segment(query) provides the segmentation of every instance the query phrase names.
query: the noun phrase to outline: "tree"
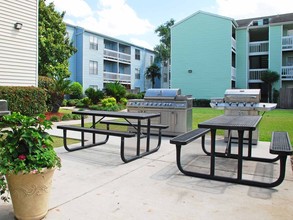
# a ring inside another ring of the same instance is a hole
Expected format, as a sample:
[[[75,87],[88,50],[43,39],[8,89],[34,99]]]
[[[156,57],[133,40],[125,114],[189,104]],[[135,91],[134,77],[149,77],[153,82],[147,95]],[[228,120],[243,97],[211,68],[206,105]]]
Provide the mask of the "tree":
[[[174,19],[170,19],[170,20],[159,26],[155,31],[155,33],[157,33],[160,38],[160,44],[155,46],[154,50],[156,55],[156,59],[157,61],[166,62],[166,61],[169,63],[171,47],[171,34],[170,27],[174,25],[175,21]]]
[[[262,74],[261,79],[262,81],[268,85],[268,96],[269,102],[272,102],[272,84],[277,81],[278,81],[280,77],[278,73],[276,71],[272,71],[268,70],[268,71]]]
[[[69,66],[69,59],[76,51],[76,49],[70,41],[68,35],[67,37],[66,25],[63,21],[63,19],[65,12],[60,13],[55,11],[55,7],[53,3],[46,5],[46,0],[40,0],[39,3],[39,56],[38,67],[39,75],[43,76],[47,76],[53,79],[53,84],[50,88],[52,109],[53,112],[58,112],[59,108],[63,102],[64,96],[69,90],[68,90],[70,82],[67,78],[70,77]]]
[[[68,35],[67,37],[66,25],[63,21],[63,19],[65,12],[60,13],[55,10],[54,2],[49,4],[50,5],[46,5],[46,0],[40,0],[39,3],[39,56],[38,67],[39,75],[48,76],[49,74],[54,75],[58,72],[58,76],[59,75],[70,77],[70,73],[68,69],[69,67],[69,63],[68,59],[76,52],[76,49],[70,41]]]
[[[152,88],[154,88],[155,82],[155,78],[156,78],[160,79],[161,77],[160,71],[160,67],[159,67],[155,64],[153,64],[147,68],[145,75],[146,79],[150,79],[152,83]]]

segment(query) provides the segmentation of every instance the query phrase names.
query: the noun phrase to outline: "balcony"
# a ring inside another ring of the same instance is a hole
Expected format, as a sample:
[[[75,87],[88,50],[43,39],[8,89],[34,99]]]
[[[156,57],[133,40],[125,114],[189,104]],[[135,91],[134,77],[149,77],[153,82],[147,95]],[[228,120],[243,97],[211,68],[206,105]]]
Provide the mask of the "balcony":
[[[131,55],[115,51],[107,49],[104,49],[104,58],[111,60],[114,60],[127,63],[131,63]]]
[[[281,79],[284,80],[293,80],[293,66],[283,66],[282,68]]]
[[[259,41],[257,42],[250,42],[249,45],[249,51],[250,55],[264,55],[268,54],[269,48],[269,41]]]
[[[250,69],[249,72],[249,82],[252,83],[258,83],[262,82],[261,78],[262,74],[268,71],[268,69]]]
[[[282,37],[282,50],[284,51],[293,50],[293,36],[284,36],[286,37]]]
[[[104,77],[103,81],[105,82],[103,83],[109,83],[118,81],[119,82],[123,84],[131,84],[131,75],[129,74],[124,74],[108,72],[104,72],[103,77]]]

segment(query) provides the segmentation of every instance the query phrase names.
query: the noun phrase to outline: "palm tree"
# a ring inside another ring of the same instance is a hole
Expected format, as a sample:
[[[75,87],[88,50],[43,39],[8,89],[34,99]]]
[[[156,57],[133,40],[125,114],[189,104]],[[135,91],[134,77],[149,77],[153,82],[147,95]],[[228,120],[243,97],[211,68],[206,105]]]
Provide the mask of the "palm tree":
[[[147,68],[145,75],[146,79],[150,79],[152,83],[152,88],[154,88],[155,82],[155,78],[156,78],[160,79],[161,77],[160,71],[160,67],[159,67],[155,64],[153,64]]]
[[[268,71],[263,74],[262,73],[261,80],[268,85],[268,96],[269,102],[272,102],[272,84],[277,81],[279,80],[280,76],[276,71],[274,71],[268,70]]]

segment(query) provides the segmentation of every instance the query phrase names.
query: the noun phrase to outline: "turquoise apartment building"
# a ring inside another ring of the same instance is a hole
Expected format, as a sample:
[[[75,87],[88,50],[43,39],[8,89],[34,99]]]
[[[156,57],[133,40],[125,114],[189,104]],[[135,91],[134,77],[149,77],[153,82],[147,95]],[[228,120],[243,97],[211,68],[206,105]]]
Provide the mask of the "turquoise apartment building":
[[[70,80],[74,82],[79,82],[83,87],[83,91],[90,87],[97,89],[103,89],[106,83],[118,82],[125,86],[128,89],[138,91],[144,91],[151,87],[151,81],[145,79],[145,74],[146,68],[150,66],[154,61],[154,51],[134,45],[111,37],[87,30],[81,27],[66,24],[68,34],[74,45],[77,49],[77,53],[72,56],[69,60],[69,66],[71,74]]]
[[[238,20],[205,12],[199,11],[175,24],[171,29],[171,87],[176,88],[180,88],[184,94],[190,94],[197,99],[208,99],[216,97],[223,97],[226,89],[235,88],[261,88],[262,100],[267,102],[267,88],[261,79],[261,74],[268,70],[277,71],[280,75],[280,80],[274,84],[274,89],[287,88],[293,88],[293,13]]]

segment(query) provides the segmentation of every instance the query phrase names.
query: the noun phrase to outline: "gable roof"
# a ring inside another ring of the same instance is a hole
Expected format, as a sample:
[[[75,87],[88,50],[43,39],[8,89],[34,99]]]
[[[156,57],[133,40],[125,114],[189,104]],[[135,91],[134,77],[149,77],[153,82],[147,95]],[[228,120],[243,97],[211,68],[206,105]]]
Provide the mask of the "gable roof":
[[[193,17],[199,14],[204,14],[206,15],[215,17],[228,20],[232,22],[233,22],[234,25],[237,26],[237,24],[233,18],[231,18],[215,14],[207,12],[205,12],[200,10],[196,12],[180,21],[174,24],[171,28],[172,28],[184,22],[192,17]]]
[[[236,24],[237,23],[239,28],[241,28],[249,26],[250,23],[255,20],[265,19],[269,19],[269,24],[273,24],[289,22],[293,22],[293,13],[289,13],[285,14],[275,15],[261,17],[251,18],[246,19],[236,20]]]

